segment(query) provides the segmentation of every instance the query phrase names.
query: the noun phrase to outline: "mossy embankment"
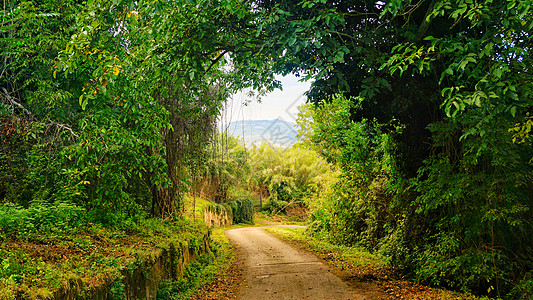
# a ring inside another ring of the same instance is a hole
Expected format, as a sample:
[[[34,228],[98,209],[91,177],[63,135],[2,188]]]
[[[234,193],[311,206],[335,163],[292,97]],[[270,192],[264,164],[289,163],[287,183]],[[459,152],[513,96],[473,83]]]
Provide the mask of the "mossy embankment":
[[[73,223],[71,218],[59,218],[58,209],[49,208],[41,214],[18,207],[12,207],[8,209],[4,208],[0,221],[0,299],[58,299],[89,298],[94,299],[155,298],[159,284],[164,280],[180,278],[189,263],[199,257],[211,255],[209,230],[202,223],[184,219],[177,221],[166,221],[158,219],[142,219],[124,222],[113,226],[107,226],[88,222],[82,218]],[[60,219],[67,222],[60,226]]]
[[[128,219],[111,225],[94,222],[88,212],[76,206],[63,204],[57,206],[36,204],[26,208],[9,204],[0,206],[0,292],[0,299],[74,299],[79,298],[96,299],[186,299],[191,297],[204,285],[208,284],[228,269],[235,259],[231,246],[224,235],[225,228],[208,229],[203,220],[204,209],[213,203],[201,199],[187,198],[184,218],[174,221],[163,220],[155,218],[140,218]],[[233,209],[237,215],[241,214],[238,209]]]

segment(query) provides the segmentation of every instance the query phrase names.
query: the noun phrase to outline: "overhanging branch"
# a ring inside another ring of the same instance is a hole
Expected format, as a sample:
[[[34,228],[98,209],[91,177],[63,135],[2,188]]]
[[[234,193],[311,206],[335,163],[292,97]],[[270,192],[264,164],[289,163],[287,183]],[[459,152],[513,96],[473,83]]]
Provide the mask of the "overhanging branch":
[[[1,89],[2,93],[1,94],[0,101],[6,104],[19,109],[26,115],[27,115],[30,120],[35,120],[36,118],[34,114],[18,101],[15,97],[11,96],[7,90],[3,86]],[[54,121],[50,121],[50,122],[44,125],[48,127],[54,126],[57,127],[59,131],[63,130],[68,132],[76,138],[80,138],[69,125],[59,123]]]

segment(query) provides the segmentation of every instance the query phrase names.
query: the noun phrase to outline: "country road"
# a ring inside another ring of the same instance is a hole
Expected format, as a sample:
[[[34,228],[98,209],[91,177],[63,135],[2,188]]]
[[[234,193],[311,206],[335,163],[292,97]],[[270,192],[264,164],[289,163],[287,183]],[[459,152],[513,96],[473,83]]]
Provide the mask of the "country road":
[[[269,234],[260,227],[245,227],[226,231],[227,238],[236,246],[239,259],[243,259],[245,282],[239,294],[239,299],[252,299],[256,300],[265,299],[350,299],[367,299],[362,295],[357,293],[329,270],[328,266],[324,265],[315,255],[294,247]],[[295,226],[285,225],[281,227],[297,227]]]

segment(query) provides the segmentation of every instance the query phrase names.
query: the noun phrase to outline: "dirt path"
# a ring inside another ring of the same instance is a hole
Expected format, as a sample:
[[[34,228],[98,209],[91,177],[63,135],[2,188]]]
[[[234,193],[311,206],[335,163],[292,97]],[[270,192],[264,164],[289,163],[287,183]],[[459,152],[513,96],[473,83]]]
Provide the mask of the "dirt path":
[[[227,238],[236,246],[239,259],[243,259],[243,268],[245,280],[239,295],[239,299],[334,299],[338,300],[345,299],[368,299],[363,295],[358,293],[333,274],[330,269],[319,260],[315,255],[298,249],[265,232],[262,227],[246,227],[226,231]],[[282,227],[290,227],[294,228],[298,226],[286,225]]]

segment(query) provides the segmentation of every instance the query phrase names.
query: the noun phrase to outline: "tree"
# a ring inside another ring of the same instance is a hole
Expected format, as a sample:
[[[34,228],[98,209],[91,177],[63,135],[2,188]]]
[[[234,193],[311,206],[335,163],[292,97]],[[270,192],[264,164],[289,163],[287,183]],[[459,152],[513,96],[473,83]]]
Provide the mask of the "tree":
[[[512,249],[530,249],[532,227],[527,225],[533,203],[531,185],[531,146],[527,127],[531,105],[531,10],[529,1],[383,1],[341,1],[334,4],[321,1],[265,1],[261,3],[274,17],[267,27],[271,36],[280,35],[287,48],[284,58],[277,65],[281,71],[301,73],[315,80],[309,93],[318,114],[326,101],[334,104],[340,93],[350,103],[342,106],[349,116],[344,122],[330,122],[316,117],[312,139],[320,151],[341,165],[343,172],[342,192],[345,196],[339,203],[336,222],[349,231],[342,242],[359,243],[391,255],[393,263],[407,270],[420,281],[481,293],[504,295],[515,286],[527,286],[529,267],[518,267],[531,264]],[[363,162],[388,170],[385,181],[380,181],[381,173],[375,173]],[[378,181],[383,190],[373,190]],[[387,143],[378,142],[385,135]],[[524,143],[514,145],[513,139]]]
[[[239,3],[232,1],[182,1],[172,2],[102,1],[94,0],[80,5],[73,1],[47,1],[37,4],[31,1],[9,1],[3,14],[4,72],[7,76],[1,78],[7,93],[2,102],[16,115],[27,115],[37,121],[33,151],[40,149],[39,155],[34,154],[31,168],[37,167],[31,180],[41,180],[38,198],[48,201],[73,201],[94,211],[96,216],[115,216],[123,212],[125,218],[142,208],[151,207],[152,214],[167,217],[180,216],[183,206],[182,196],[189,188],[193,163],[203,161],[194,157],[208,147],[222,103],[232,91],[245,87],[271,90],[280,84],[273,79],[269,56],[261,54],[256,26],[260,12],[254,11],[252,3]],[[58,188],[57,178],[68,188]],[[59,134],[53,134],[46,128],[55,128]],[[52,164],[41,164],[48,158]],[[24,93],[15,94],[23,86]],[[56,12],[57,7],[63,7],[61,13]]]

